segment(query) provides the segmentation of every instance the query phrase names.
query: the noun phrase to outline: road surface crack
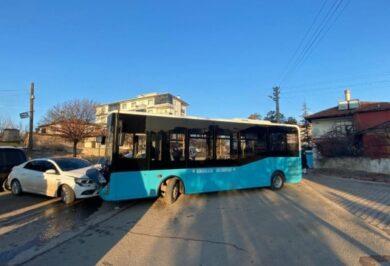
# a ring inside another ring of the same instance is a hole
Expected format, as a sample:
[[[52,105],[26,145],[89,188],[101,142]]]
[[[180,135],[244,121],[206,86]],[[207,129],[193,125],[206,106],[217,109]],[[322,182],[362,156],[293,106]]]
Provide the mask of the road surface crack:
[[[249,252],[248,251],[240,247],[235,244],[227,242],[202,239],[189,238],[174,236],[168,236],[152,234],[144,233],[139,232],[129,231],[130,234],[145,236],[157,238],[169,239],[173,239],[186,241],[199,242],[203,242],[213,244],[229,246],[237,250],[245,252]]]

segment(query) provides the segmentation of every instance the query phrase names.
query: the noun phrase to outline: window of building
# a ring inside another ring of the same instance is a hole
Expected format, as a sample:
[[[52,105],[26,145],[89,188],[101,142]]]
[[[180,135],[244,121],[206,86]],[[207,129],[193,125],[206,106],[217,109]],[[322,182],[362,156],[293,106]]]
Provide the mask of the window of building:
[[[175,162],[184,161],[185,159],[185,134],[183,133],[175,133],[171,132],[169,135],[169,146],[170,160]]]
[[[127,103],[122,103],[121,105],[121,109],[125,110],[126,108],[127,110]]]
[[[148,103],[149,107],[151,105],[153,105],[153,100],[151,98],[149,101],[148,99]]]

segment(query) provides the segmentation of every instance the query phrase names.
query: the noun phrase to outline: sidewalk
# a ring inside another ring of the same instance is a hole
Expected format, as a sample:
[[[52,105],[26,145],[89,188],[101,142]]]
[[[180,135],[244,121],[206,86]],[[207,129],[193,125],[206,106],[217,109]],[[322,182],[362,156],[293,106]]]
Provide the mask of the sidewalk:
[[[370,224],[383,230],[388,234],[390,234],[390,183],[384,183],[364,181],[348,178],[344,178],[336,177],[327,173],[321,173],[318,171],[311,171],[306,176],[305,183],[320,193],[327,198]]]
[[[344,178],[351,178],[361,180],[379,182],[389,183],[390,185],[390,174],[371,173],[360,171],[337,169],[322,168],[320,169],[310,169],[310,173],[314,175],[318,173],[323,175]]]

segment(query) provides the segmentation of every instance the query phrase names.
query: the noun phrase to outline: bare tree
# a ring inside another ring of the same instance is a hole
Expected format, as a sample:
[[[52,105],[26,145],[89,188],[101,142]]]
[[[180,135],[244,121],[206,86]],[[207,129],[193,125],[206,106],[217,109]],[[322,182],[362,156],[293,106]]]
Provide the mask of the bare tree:
[[[306,119],[306,118],[309,114],[309,110],[307,106],[306,102],[303,103],[302,112],[302,116],[301,114],[302,120],[299,122],[301,122],[302,128],[302,142],[309,147],[313,146],[312,145],[311,126],[310,122],[307,120]]]
[[[1,133],[4,129],[11,128],[18,128],[16,124],[9,118],[4,117],[0,117],[0,131]]]
[[[275,111],[269,111],[264,118],[264,120],[270,121],[273,122],[283,122],[285,121],[285,117],[284,114],[280,113],[277,115]]]
[[[96,124],[94,124],[95,116],[95,103],[89,100],[72,100],[56,105],[49,110],[43,120],[44,123],[50,125],[52,131],[59,136],[73,143],[73,156],[76,157],[77,153],[77,144],[86,138],[95,136],[99,130]]]
[[[297,125],[298,123],[296,119],[297,118],[291,117],[289,117],[285,120],[287,121],[283,121],[287,124],[290,124]]]
[[[260,114],[258,113],[252,113],[254,114],[250,114],[248,117],[248,119],[261,120],[262,118]]]

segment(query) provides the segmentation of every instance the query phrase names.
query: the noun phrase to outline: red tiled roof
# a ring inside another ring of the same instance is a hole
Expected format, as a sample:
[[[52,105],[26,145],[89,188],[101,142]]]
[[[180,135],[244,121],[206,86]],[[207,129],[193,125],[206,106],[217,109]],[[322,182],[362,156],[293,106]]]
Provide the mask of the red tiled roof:
[[[382,111],[386,110],[390,110],[390,102],[360,102],[358,108],[350,110],[340,110],[339,111],[338,106],[327,109],[324,110],[305,117],[305,119],[309,121],[324,118],[342,117],[349,116],[353,115],[354,113],[369,112]]]

